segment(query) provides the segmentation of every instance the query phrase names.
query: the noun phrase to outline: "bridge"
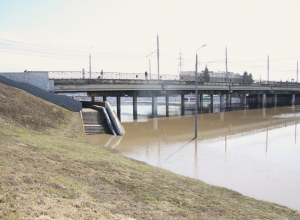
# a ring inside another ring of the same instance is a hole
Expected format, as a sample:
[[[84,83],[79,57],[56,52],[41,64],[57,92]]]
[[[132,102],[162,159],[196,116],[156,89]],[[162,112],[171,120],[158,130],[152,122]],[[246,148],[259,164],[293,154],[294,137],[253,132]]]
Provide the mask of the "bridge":
[[[169,116],[169,96],[181,95],[181,108],[183,113],[185,107],[184,96],[188,94],[195,93],[195,77],[192,76],[184,77],[184,81],[179,75],[166,75],[160,74],[159,76],[151,74],[146,78],[145,74],[139,73],[126,73],[98,72],[86,73],[83,71],[70,72],[48,71],[39,72],[35,71],[28,72],[8,73],[0,73],[2,75],[16,81],[29,83],[45,90],[57,93],[86,93],[91,97],[91,101],[94,102],[96,97],[102,96],[105,102],[107,96],[115,96],[117,99],[117,114],[120,118],[121,106],[121,97],[126,96],[133,97],[133,117],[137,118],[137,97],[152,97],[152,112],[153,116],[157,115],[157,97],[162,96],[166,96],[166,115]],[[216,82],[208,82],[198,81],[197,89],[198,91],[198,100],[197,104],[199,109],[203,108],[203,95],[209,95],[211,101],[210,106],[213,107],[214,95],[220,96],[220,108],[223,109],[227,106],[231,106],[231,96],[237,96],[243,97],[243,104],[252,103],[256,103],[259,105],[266,106],[267,100],[276,106],[279,103],[284,101],[294,105],[298,96],[300,99],[300,84],[287,82],[259,82],[248,83],[220,81]]]
[[[157,97],[162,96],[166,96],[166,115],[169,116],[169,96],[181,95],[181,108],[184,112],[185,105],[184,96],[188,94],[195,93],[195,78],[189,77],[189,80],[180,80],[178,76],[171,80],[169,76],[160,75],[162,79],[146,79],[143,74],[127,74],[125,75],[117,74],[104,77],[99,73],[100,77],[86,78],[61,78],[63,79],[54,78],[54,91],[57,93],[70,93],[83,92],[88,94],[94,103],[95,97],[102,97],[105,101],[107,96],[115,96],[117,99],[117,114],[120,118],[121,106],[120,97],[127,96],[133,97],[133,114],[135,119],[137,115],[137,97],[152,97],[152,113],[154,117],[157,113]],[[198,94],[198,109],[203,108],[203,95],[210,95],[210,106],[213,107],[213,96],[217,94],[220,98],[220,108],[223,109],[227,106],[231,106],[231,96],[243,96],[243,104],[245,105],[250,102],[255,103],[259,105],[266,106],[267,98],[272,101],[274,105],[283,100],[287,101],[294,106],[296,99],[296,95],[300,94],[300,84],[296,83],[278,82],[237,83],[229,82],[199,82],[197,86]]]

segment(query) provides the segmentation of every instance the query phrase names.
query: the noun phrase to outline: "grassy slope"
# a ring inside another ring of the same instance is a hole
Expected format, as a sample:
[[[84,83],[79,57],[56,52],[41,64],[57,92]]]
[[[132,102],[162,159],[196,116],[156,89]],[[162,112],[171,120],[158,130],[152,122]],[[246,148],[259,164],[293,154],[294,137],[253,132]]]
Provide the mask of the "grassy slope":
[[[0,219],[145,219],[286,219],[300,219],[299,212],[274,204],[245,197],[238,193],[224,188],[208,185],[201,181],[174,174],[168,171],[153,167],[141,162],[136,161],[115,153],[109,149],[87,143],[84,138],[81,119],[79,113],[73,113],[32,96],[22,91],[0,84],[0,212]]]

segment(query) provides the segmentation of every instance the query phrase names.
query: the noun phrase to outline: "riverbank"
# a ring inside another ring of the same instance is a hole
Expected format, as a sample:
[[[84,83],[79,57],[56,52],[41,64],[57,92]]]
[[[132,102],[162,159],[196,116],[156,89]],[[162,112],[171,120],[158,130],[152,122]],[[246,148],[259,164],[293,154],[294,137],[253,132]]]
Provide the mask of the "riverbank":
[[[231,190],[206,184],[201,181],[175,174],[120,155],[107,148],[87,143],[84,137],[82,123],[79,113],[73,113],[62,108],[46,102],[19,90],[0,84],[0,146],[0,218],[9,219],[170,219],[300,219],[300,212],[278,205],[249,198]]]

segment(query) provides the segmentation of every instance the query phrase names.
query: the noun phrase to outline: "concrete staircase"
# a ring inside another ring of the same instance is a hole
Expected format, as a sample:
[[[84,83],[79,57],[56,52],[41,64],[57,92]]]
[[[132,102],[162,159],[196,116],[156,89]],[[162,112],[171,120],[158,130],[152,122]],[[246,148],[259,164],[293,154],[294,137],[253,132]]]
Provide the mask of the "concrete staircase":
[[[99,134],[111,134],[111,132],[107,125],[103,112],[88,108],[83,108],[82,111],[83,121],[86,135]]]

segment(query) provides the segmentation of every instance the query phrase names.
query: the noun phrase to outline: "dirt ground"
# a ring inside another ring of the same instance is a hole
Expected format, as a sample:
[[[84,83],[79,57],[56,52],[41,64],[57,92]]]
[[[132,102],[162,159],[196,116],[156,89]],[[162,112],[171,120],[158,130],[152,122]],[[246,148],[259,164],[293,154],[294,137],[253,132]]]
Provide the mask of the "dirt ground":
[[[79,113],[72,112],[16,89],[0,84],[0,219],[300,219],[300,212],[279,205],[246,197],[237,192],[220,187],[212,186],[201,181],[175,174],[168,171],[150,166],[145,163],[133,160],[116,153],[109,149],[88,143],[85,139],[81,117]]]

